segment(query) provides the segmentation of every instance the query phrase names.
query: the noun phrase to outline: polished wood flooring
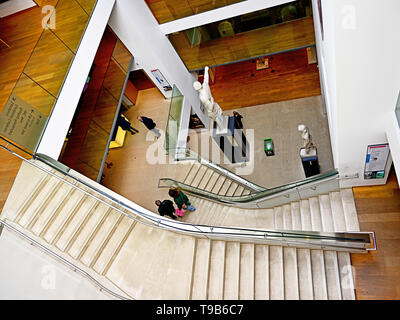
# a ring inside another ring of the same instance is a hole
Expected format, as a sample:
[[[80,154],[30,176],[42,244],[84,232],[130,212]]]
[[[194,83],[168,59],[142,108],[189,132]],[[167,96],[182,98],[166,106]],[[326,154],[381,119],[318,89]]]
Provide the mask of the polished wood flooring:
[[[357,299],[364,300],[400,300],[400,194],[399,185],[394,171],[392,168],[386,185],[381,186],[359,187],[353,188],[354,196],[358,214],[360,227],[361,231],[366,230],[375,232],[377,245],[377,250],[364,255],[352,254],[352,264],[354,268],[355,277],[356,295]]]
[[[256,60],[249,60],[238,63],[230,64],[215,68],[215,83],[210,85],[211,91],[215,101],[219,104],[222,110],[228,110],[295,99],[313,96],[321,95],[320,82],[318,68],[317,64],[308,64],[307,51],[305,48],[289,52],[269,56],[269,69],[256,70]]]

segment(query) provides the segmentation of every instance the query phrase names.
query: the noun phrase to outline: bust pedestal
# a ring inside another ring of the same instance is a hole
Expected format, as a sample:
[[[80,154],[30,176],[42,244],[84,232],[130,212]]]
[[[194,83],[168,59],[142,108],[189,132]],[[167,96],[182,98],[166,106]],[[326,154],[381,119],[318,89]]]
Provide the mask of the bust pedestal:
[[[319,174],[320,172],[319,163],[318,159],[317,148],[315,148],[311,149],[309,153],[306,153],[306,150],[303,146],[300,150],[300,156],[305,174],[306,177],[308,177]]]

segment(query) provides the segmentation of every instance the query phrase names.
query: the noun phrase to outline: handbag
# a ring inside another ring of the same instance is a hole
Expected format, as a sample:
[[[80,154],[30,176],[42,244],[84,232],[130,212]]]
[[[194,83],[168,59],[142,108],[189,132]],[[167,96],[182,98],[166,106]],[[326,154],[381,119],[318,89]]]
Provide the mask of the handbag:
[[[183,217],[184,215],[184,210],[182,209],[177,208],[176,210],[175,208],[175,215],[180,216],[178,217]]]

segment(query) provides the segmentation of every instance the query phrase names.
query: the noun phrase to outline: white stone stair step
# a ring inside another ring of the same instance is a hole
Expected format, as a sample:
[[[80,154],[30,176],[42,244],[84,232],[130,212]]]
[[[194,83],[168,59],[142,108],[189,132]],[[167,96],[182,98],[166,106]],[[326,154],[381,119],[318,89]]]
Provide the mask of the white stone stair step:
[[[208,169],[206,166],[201,166],[193,180],[191,184],[191,186],[198,187],[198,186],[202,179],[204,175]]]
[[[211,251],[210,268],[208,284],[208,300],[223,300],[224,280],[225,258],[225,241],[221,241],[217,240],[218,241],[212,241],[211,246]]]
[[[326,279],[325,271],[325,267],[324,254],[323,250],[311,250],[311,258],[312,274],[313,284],[314,300],[327,300],[328,298]]]
[[[204,190],[206,186],[209,182],[214,172],[214,171],[208,168],[207,169],[203,177],[198,186],[198,188]]]
[[[70,242],[74,240],[75,236],[80,232],[80,228],[86,219],[89,218],[92,213],[95,209],[98,204],[94,198],[88,196],[78,209],[73,216],[72,215],[63,226],[56,238],[53,240],[53,244],[58,248],[63,251],[65,250]]]
[[[94,260],[100,253],[100,251],[105,244],[106,240],[121,216],[121,214],[111,209],[102,221],[100,226],[94,236],[91,240],[90,243],[80,255],[79,260],[87,266],[90,266]]]
[[[43,207],[41,212],[36,218],[31,221],[29,228],[34,234],[38,235],[42,232],[49,222],[61,209],[67,202],[71,196],[74,190],[75,189],[66,183],[62,183],[53,196],[49,201],[45,207]]]
[[[255,300],[269,300],[269,286],[270,288],[269,281],[269,246],[265,245],[256,245],[255,248]]]
[[[283,229],[286,230],[293,230],[292,223],[291,206],[288,204],[282,206],[283,218]]]
[[[233,207],[219,205],[216,209],[216,210],[213,217],[211,217],[210,224],[214,226],[218,226],[227,225],[226,220],[230,221],[230,215],[232,208]],[[238,208],[235,209],[238,210]]]
[[[355,203],[353,194],[353,190],[351,188],[348,188],[344,189],[340,189],[343,206],[346,223],[346,230],[349,231],[360,231],[359,222]]]
[[[338,190],[334,192],[330,192],[329,194],[332,212],[334,227],[335,232],[345,232],[346,230],[346,224],[342,202],[341,194]]]
[[[312,231],[322,231],[323,229],[322,225],[320,208],[319,199],[318,197],[313,197],[309,199],[310,208],[312,227]]]
[[[100,274],[105,274],[110,266],[115,257],[118,253],[127,237],[135,224],[134,220],[131,219],[123,215],[117,227],[111,235],[97,260],[93,265],[93,269]]]
[[[41,228],[40,235],[43,239],[49,243],[52,243],[64,224],[70,216],[75,214],[75,210],[79,209],[80,203],[86,198],[84,194],[78,190],[74,190],[68,199],[59,210],[57,210],[51,218],[43,228]]]
[[[255,215],[257,223],[257,228],[269,230],[274,230],[275,226],[275,223],[274,210],[271,208],[267,209],[259,209],[255,211]]]
[[[286,300],[299,300],[299,283],[298,276],[297,255],[296,248],[283,247],[283,255],[284,277],[284,287],[285,285],[284,291]]]
[[[109,279],[123,290],[131,293],[132,299],[143,300],[161,300],[165,299],[178,300],[188,300],[190,297],[190,289],[192,277],[195,241],[194,237],[181,235],[173,232],[157,229],[138,223],[137,223],[124,244],[105,275],[105,277]]]
[[[274,229],[279,230],[284,230],[283,214],[283,210],[282,207],[274,207],[274,222],[275,224]]]
[[[41,211],[42,208],[49,202],[52,195],[56,192],[57,188],[61,186],[60,181],[55,178],[51,177],[45,184],[41,189],[40,193],[35,196],[27,205],[22,208],[22,212],[17,216],[16,222],[20,225],[27,228],[29,225]]]
[[[196,174],[198,171],[201,165],[201,164],[197,162],[193,164],[189,172],[184,181],[185,184],[192,185],[193,179],[195,178]]]
[[[313,287],[312,271],[311,260],[311,250],[298,248],[297,251],[298,270],[299,280],[299,298],[302,300],[314,300]]]
[[[226,194],[228,191],[230,187],[233,183],[234,182],[228,179],[226,179],[223,184],[218,194],[222,195],[226,195]]]
[[[239,300],[239,284],[240,262],[240,243],[236,242],[227,242],[226,245],[225,271],[224,290],[224,294],[223,298],[226,300]]]
[[[244,189],[242,193],[242,195],[247,195],[251,193],[251,190],[249,189]]]
[[[329,195],[320,195],[319,198],[320,205],[321,217],[322,227],[324,232],[334,232],[334,226],[332,214],[332,211],[330,203]]]
[[[222,175],[220,175],[217,180],[214,186],[211,191],[212,193],[219,194],[219,192],[223,186],[224,183],[226,179],[226,177]]]
[[[36,193],[40,192],[40,188],[45,185],[44,184],[47,179],[49,179],[48,175],[26,163],[22,162],[21,166],[15,179],[6,201],[2,210],[0,213],[1,217],[4,219],[15,221],[15,220],[27,201],[31,201],[34,197]]]
[[[232,195],[235,196],[241,196],[244,189],[244,187],[240,185],[239,185],[234,194]]]
[[[310,207],[309,200],[302,200],[300,201],[301,221],[301,230],[306,231],[312,231],[312,223],[311,212]]]
[[[84,250],[85,246],[87,246],[89,241],[92,237],[96,231],[101,222],[107,213],[109,212],[110,208],[104,204],[99,204],[99,206],[94,210],[86,224],[84,225],[79,234],[71,245],[68,250],[68,254],[74,258],[77,259],[82,251]]]
[[[301,214],[300,207],[300,202],[296,201],[297,202],[292,202],[290,206],[291,206],[292,224],[293,231],[294,230],[302,230]]]
[[[205,192],[206,191],[212,192],[210,191],[214,188],[217,181],[220,176],[219,173],[215,172],[214,171],[210,178],[208,182],[204,188]]]
[[[284,290],[284,278],[283,255],[283,250],[282,246],[269,246],[269,267],[270,277],[269,281],[270,287],[270,300],[284,300],[285,295]]]
[[[242,243],[240,253],[240,274],[239,299],[244,300],[254,300],[254,295],[255,287],[254,289],[255,281],[255,248],[254,244]]]
[[[238,187],[239,186],[236,182],[232,182],[232,183],[226,193],[226,196],[230,196],[229,197],[233,196],[233,195]]]
[[[210,259],[210,255],[211,241],[207,239],[197,239],[197,244],[196,249],[194,266],[192,283],[191,294],[191,299],[196,300],[204,300],[207,298],[208,280],[209,269]]]
[[[342,298],[340,280],[338,266],[337,251],[324,251],[325,266],[325,270],[327,282],[328,300],[341,300]]]
[[[351,262],[350,253],[346,252],[337,252],[338,260],[340,275],[340,280],[342,292],[342,296],[343,300],[356,300],[355,294],[354,279],[353,268]]]

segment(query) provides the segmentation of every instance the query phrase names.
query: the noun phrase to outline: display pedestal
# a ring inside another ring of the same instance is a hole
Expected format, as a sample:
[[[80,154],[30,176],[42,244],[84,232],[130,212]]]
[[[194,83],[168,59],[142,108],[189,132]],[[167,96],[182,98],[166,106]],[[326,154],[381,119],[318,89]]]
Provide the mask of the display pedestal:
[[[305,174],[306,177],[308,177],[319,174],[320,172],[318,157],[316,148],[312,149],[307,155],[305,148],[301,148],[300,151],[300,156]]]
[[[243,130],[234,128],[234,117],[226,117],[227,119],[226,127],[220,129],[214,121],[213,127],[212,136],[215,141],[228,159],[232,163],[240,163],[249,161],[249,145],[244,134]]]

